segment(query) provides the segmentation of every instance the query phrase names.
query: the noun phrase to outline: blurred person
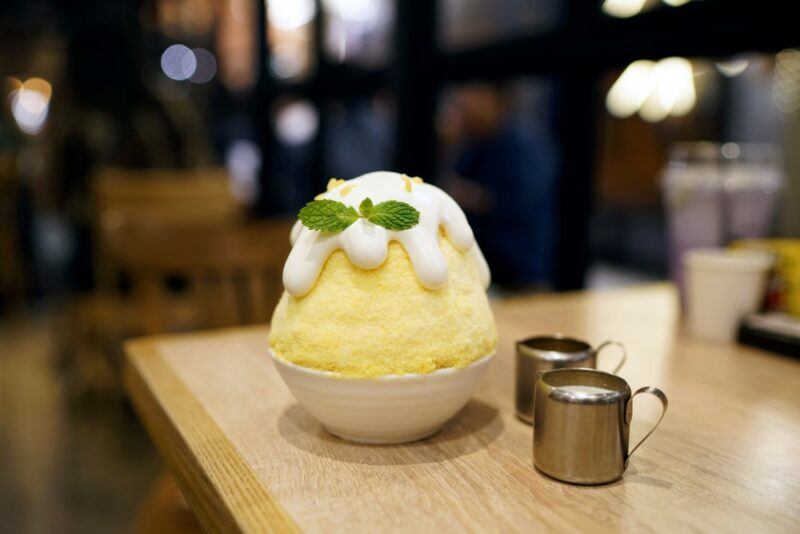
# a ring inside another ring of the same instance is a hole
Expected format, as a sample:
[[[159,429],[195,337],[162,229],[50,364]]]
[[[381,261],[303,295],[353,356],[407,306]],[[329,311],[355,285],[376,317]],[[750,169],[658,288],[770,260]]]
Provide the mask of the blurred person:
[[[490,266],[495,284],[507,290],[550,286],[552,271],[554,216],[554,162],[553,151],[546,135],[529,120],[524,123],[516,118],[514,93],[508,87],[475,83],[458,88],[444,106],[439,128],[443,142],[452,146],[452,166],[442,185],[464,209]]]

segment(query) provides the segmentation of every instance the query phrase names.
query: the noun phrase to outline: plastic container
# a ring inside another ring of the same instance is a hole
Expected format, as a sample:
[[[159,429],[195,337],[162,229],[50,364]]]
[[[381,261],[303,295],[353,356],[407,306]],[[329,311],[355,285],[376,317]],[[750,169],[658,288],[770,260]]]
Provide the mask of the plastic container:
[[[662,176],[661,185],[666,210],[669,238],[669,260],[672,279],[678,284],[685,308],[686,290],[681,259],[687,250],[702,247],[722,247],[737,239],[760,238],[770,234],[780,194],[784,186],[782,158],[780,150],[770,145],[725,143],[695,142],[677,144],[672,148],[668,165]]]

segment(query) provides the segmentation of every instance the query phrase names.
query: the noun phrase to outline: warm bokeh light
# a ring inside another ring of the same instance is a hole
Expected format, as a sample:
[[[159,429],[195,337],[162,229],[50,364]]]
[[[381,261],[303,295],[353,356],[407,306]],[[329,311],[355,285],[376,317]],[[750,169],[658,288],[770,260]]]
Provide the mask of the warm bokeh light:
[[[800,50],[794,49],[786,49],[775,55],[775,69],[772,96],[776,106],[782,113],[785,120],[800,109]]]
[[[634,16],[640,13],[646,2],[646,0],[605,0],[602,6],[603,12],[609,15],[620,18],[626,18]]]
[[[715,63],[716,69],[723,75],[727,77],[734,77],[740,75],[749,67],[749,60],[740,58],[741,59],[733,59],[725,61],[720,61]]]
[[[187,35],[197,36],[206,35],[212,30],[215,18],[214,9],[209,0],[162,0],[156,3],[156,19],[159,29],[166,35],[174,39],[178,39]]]
[[[668,114],[672,116],[684,116],[694,108],[696,101],[696,95],[691,62],[685,58],[677,57],[671,57],[659,61],[654,69],[658,94],[661,105],[668,110]]]
[[[270,0],[267,2],[268,8],[268,15],[270,24],[279,29],[284,30],[292,30],[308,24],[313,19],[316,14],[316,6],[313,0]]]
[[[12,115],[20,130],[27,134],[32,135],[38,134],[43,128],[47,120],[52,89],[50,83],[41,78],[34,77],[22,82],[14,78],[11,79],[13,89],[9,95]]]
[[[270,50],[269,67],[275,77],[282,79],[299,79],[309,74],[312,66],[310,50],[312,39],[312,27],[310,23],[316,15],[316,4],[311,0],[268,0],[267,5],[267,15],[268,29],[266,37]]]
[[[628,18],[637,15],[646,9],[650,9],[654,7],[655,2],[646,0],[604,0],[602,7],[603,12],[611,16],[621,18]],[[672,7],[676,7],[683,6],[692,0],[660,0],[665,4]]]
[[[629,117],[638,111],[640,117],[649,122],[657,122],[669,116],[682,116],[690,112],[696,104],[696,94],[691,63],[686,58],[672,57],[656,62],[641,60],[631,63],[615,82],[609,91],[606,100],[607,109],[611,115],[621,118]]]
[[[606,99],[606,106],[611,115],[621,118],[628,117],[636,113],[652,91],[654,80],[651,75],[655,62],[647,60],[640,60],[632,63],[626,68],[610,89]]]
[[[253,3],[246,0],[232,0],[227,3],[228,8],[218,10],[218,22],[216,34],[216,51],[219,57],[218,65],[221,83],[230,91],[244,91],[252,87],[255,82],[256,72],[255,47],[255,41],[252,30],[255,26],[255,11]]]

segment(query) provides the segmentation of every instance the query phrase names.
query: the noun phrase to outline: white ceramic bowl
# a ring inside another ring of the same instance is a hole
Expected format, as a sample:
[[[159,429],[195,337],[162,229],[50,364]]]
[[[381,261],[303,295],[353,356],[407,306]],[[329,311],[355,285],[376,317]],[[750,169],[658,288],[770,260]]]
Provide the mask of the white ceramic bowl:
[[[301,405],[331,433],[349,441],[377,444],[401,443],[422,439],[435,433],[465,405],[491,361],[493,353],[461,369],[447,368],[424,374],[393,375],[369,379],[343,377],[336,373],[317,370],[296,365],[278,357],[270,350],[275,366],[291,392]]]

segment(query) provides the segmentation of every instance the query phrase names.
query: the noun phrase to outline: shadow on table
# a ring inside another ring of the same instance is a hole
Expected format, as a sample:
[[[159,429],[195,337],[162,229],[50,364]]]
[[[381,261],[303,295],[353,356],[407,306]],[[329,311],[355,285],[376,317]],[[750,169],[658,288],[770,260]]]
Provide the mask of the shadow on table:
[[[534,466],[534,470],[541,476],[552,482],[568,487],[573,488],[577,491],[584,491],[589,492],[622,485],[638,484],[661,489],[672,489],[673,483],[668,481],[644,475],[638,474],[638,470],[634,465],[630,465],[626,470],[622,478],[609,483],[597,484],[586,484],[586,485],[570,483],[553,477],[542,471],[538,467]]]
[[[504,425],[496,408],[479,400],[473,399],[435,435],[421,441],[396,445],[369,445],[352,443],[330,434],[304,409],[296,403],[288,407],[280,416],[278,426],[281,436],[293,445],[312,454],[347,463],[373,465],[404,465],[434,463],[472,453],[484,448],[502,433]]]
[[[674,484],[670,481],[661,479],[643,474],[652,471],[648,468],[642,472],[633,464],[630,464],[622,479],[617,483],[636,484],[644,485],[656,488],[667,489],[671,489]]]

